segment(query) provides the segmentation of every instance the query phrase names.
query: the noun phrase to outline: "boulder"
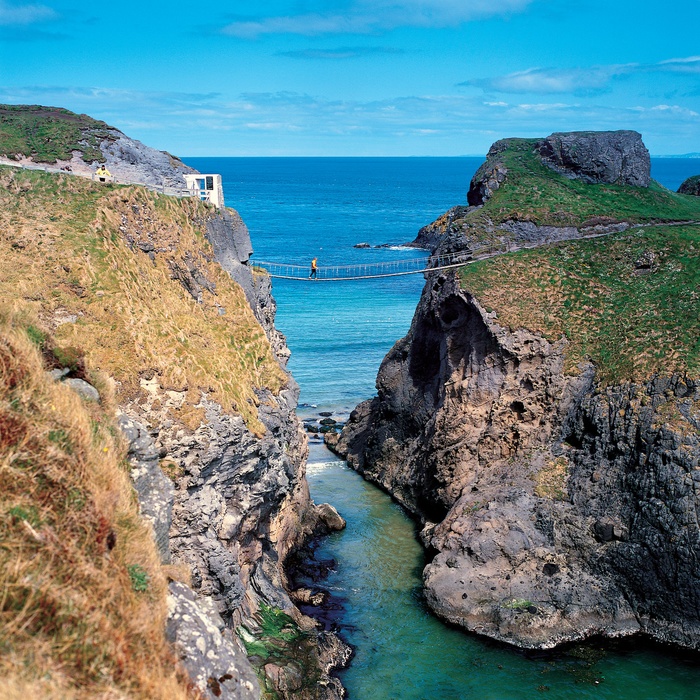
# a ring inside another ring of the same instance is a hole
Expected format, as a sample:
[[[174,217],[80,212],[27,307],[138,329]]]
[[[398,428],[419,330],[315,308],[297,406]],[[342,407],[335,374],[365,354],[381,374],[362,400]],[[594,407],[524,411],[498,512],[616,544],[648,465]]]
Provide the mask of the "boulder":
[[[621,130],[619,131],[554,133],[537,143],[537,150],[545,163],[553,169],[568,177],[591,183],[608,183],[647,187],[650,181],[650,155],[637,131]]]
[[[696,196],[700,196],[700,175],[696,175],[686,179],[680,186],[677,193]]]

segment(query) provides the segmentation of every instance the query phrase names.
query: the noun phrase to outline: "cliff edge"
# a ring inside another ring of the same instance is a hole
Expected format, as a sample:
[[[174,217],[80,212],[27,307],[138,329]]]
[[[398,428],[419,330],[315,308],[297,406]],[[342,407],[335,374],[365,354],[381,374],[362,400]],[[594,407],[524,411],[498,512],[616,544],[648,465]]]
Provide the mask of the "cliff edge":
[[[34,598],[38,605],[49,605],[51,619],[70,619],[77,646],[87,644],[105,658],[83,684],[80,698],[108,692],[142,697],[259,698],[340,698],[344,690],[328,672],[348,658],[349,650],[334,635],[322,631],[292,603],[285,569],[286,557],[319,527],[326,527],[327,511],[311,503],[305,478],[306,438],[295,412],[298,388],[284,367],[289,353],[283,337],[274,327],[275,306],[268,281],[246,266],[251,249],[248,231],[235,210],[219,210],[197,199],[166,197],[143,187],[96,183],[81,177],[0,166],[0,360],[18,347],[29,359],[16,372],[47,395],[72,396],[71,410],[80,416],[81,441],[97,447],[78,453],[73,444],[73,417],[61,414],[63,403],[45,399],[46,426],[7,432],[4,427],[27,422],[33,408],[17,390],[17,383],[0,364],[0,457],[13,475],[27,459],[26,441],[38,441],[48,454],[62,453],[68,484],[59,489],[56,515],[44,515],[43,493],[15,477],[1,504],[3,523],[18,537],[17,554],[56,540],[65,519],[74,524],[67,534],[110,574],[93,596],[110,600],[110,580],[121,581],[138,604],[124,611],[131,628],[113,632],[121,647],[78,623],[91,617],[89,584],[78,596],[69,577],[54,582],[36,557],[16,568],[19,578],[8,590],[24,590],[22,581],[39,580],[52,586],[49,598]],[[26,642],[4,634],[15,624],[17,607],[3,610],[0,629],[4,653],[0,671],[16,693],[45,696],[41,667],[55,668],[53,697],[72,697],[67,689],[82,670],[80,657],[60,641],[61,628],[48,626]],[[113,458],[110,468],[121,476],[81,478],[96,453]],[[145,521],[153,539],[147,551],[134,554],[126,545]],[[147,624],[158,659],[134,652]],[[92,491],[86,497],[81,480],[100,484],[93,516]],[[136,654],[143,664],[135,674],[125,654]],[[44,643],[37,671],[34,641]],[[114,504],[129,504],[128,519]],[[131,478],[135,494],[121,477]]]
[[[113,176],[121,181],[138,183],[158,187],[181,187],[185,185],[184,174],[198,172],[169,153],[157,150],[129,137],[118,129],[84,114],[78,115],[66,109],[36,105],[12,105],[0,104],[0,164],[17,164],[25,166],[46,165],[79,175],[91,175],[98,165],[105,165]]]
[[[509,166],[509,174],[483,205],[461,210],[462,220],[444,218],[431,232],[437,251],[503,236],[514,248],[533,248],[480,260],[456,272],[429,274],[409,334],[397,343],[382,363],[377,380],[378,397],[355,408],[336,448],[365,477],[381,485],[422,522],[421,537],[431,558],[423,573],[428,603],[440,616],[468,630],[522,647],[545,648],[599,634],[611,637],[638,633],[694,648],[700,647],[700,592],[694,563],[700,553],[700,368],[698,306],[700,231],[694,198],[671,193],[652,182],[647,187],[587,182],[566,177],[541,162],[536,142],[510,141],[507,151],[496,154]],[[581,237],[580,225],[596,214],[596,201],[607,228],[588,240],[563,240]],[[527,247],[517,231],[530,230]],[[527,214],[529,227],[518,229]]]

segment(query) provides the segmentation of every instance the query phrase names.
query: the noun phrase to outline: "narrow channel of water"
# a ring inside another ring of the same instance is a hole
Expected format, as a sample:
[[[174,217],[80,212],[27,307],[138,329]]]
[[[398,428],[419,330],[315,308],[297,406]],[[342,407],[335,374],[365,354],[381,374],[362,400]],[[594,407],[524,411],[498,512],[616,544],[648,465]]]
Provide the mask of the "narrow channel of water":
[[[339,626],[340,635],[355,648],[355,657],[340,677],[353,700],[514,700],[522,698],[640,700],[695,700],[699,697],[700,675],[696,656],[664,651],[638,642],[592,642],[555,655],[528,655],[450,628],[431,615],[423,602],[422,587],[423,551],[416,538],[415,524],[389,496],[367,482],[321,445],[312,445],[307,474],[312,496],[316,502],[330,502],[348,519],[348,527],[322,541],[314,553],[315,560],[335,560],[335,565],[322,585],[342,608]],[[320,585],[309,579],[299,582],[312,588]]]

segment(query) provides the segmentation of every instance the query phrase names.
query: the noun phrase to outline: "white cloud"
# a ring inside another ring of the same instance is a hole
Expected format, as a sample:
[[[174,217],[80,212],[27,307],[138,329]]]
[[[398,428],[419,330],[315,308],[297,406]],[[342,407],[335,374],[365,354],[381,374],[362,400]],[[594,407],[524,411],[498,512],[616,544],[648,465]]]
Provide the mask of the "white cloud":
[[[623,105],[603,106],[591,100],[581,100],[484,101],[482,97],[456,94],[412,96],[371,101],[336,100],[295,92],[247,93],[229,97],[214,93],[144,92],[95,87],[55,88],[0,88],[0,102],[32,104],[56,104],[98,118],[153,146],[183,155],[269,155],[277,153],[290,155],[415,154],[485,153],[493,141],[508,136],[541,137],[555,131],[629,129],[640,131],[652,153],[689,152],[700,139],[700,113],[669,101],[633,108]]]
[[[657,65],[663,70],[669,70],[674,72],[689,73],[700,73],[700,56],[690,56],[692,57],[670,59],[662,61]]]
[[[250,39],[266,34],[295,34],[308,36],[331,34],[365,34],[383,31],[405,26],[430,27],[454,26],[483,17],[520,12],[534,0],[355,0],[342,12],[319,12],[255,18],[238,20],[223,27],[221,32],[228,35]]]
[[[634,111],[644,113],[666,113],[671,114],[677,117],[688,118],[693,118],[700,117],[700,113],[688,108],[677,105],[660,104],[650,107],[636,107],[630,108]]]
[[[637,66],[633,64],[625,65],[597,66],[589,68],[557,69],[545,68],[532,68],[489,79],[476,79],[459,83],[463,86],[479,87],[489,92],[520,93],[537,93],[542,94],[565,93],[579,94],[599,92],[605,88],[613,77],[624,75],[636,70]]]
[[[516,108],[528,112],[549,112],[555,110],[560,110],[573,108],[577,106],[563,103],[540,103],[536,104],[518,104]]]
[[[0,26],[23,26],[56,19],[58,15],[54,10],[47,6],[34,4],[26,5],[12,5],[0,0]]]
[[[700,56],[669,59],[652,64],[617,64],[598,66],[566,68],[546,68],[536,67],[495,77],[473,79],[459,83],[460,86],[481,88],[486,92],[506,93],[561,94],[590,95],[606,91],[614,80],[628,76],[659,73],[696,74],[700,73]]]

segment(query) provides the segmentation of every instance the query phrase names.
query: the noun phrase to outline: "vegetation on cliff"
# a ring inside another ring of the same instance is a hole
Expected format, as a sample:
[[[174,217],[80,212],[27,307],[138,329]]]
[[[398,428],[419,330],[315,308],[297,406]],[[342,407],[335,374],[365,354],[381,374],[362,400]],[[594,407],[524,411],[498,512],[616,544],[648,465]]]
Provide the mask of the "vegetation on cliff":
[[[93,383],[100,388],[101,402],[86,401],[65,384],[54,381],[45,371],[47,359],[55,359],[53,339],[23,317],[3,311],[0,321],[0,673],[0,698],[88,698],[121,696],[172,699],[189,697],[188,680],[179,676],[170,650],[164,638],[166,579],[149,528],[139,515],[125,460],[125,451],[115,424],[113,391],[108,377],[84,367]]]
[[[587,182],[551,169],[539,155],[537,139],[505,139],[492,146],[488,159],[472,183],[472,188],[486,191],[483,207],[453,210],[433,225],[451,234],[462,228],[466,246],[480,239],[507,239],[515,248],[540,244],[537,248],[477,262],[460,270],[461,283],[489,310],[497,312],[498,322],[513,329],[526,328],[554,341],[567,337],[566,370],[575,373],[580,362],[588,359],[596,365],[599,379],[614,383],[634,379],[639,380],[660,372],[697,372],[700,367],[700,320],[698,316],[700,276],[700,198],[671,192],[652,180],[648,187]],[[580,235],[608,233],[602,237],[541,245],[547,240],[576,237],[576,227]],[[610,233],[621,221],[626,230]],[[557,234],[564,227],[573,227],[573,233]]]
[[[32,105],[0,105],[0,155],[12,158],[24,156],[38,162],[53,163],[59,160],[70,160],[74,151],[81,152],[86,162],[104,162],[105,158],[100,149],[100,143],[106,139],[114,139],[114,131],[105,122],[99,121],[85,115],[79,115],[65,109]]]
[[[0,657],[1,697],[103,697],[116,691],[120,697],[186,698],[189,681],[179,678],[176,661],[165,640],[166,574],[187,575],[162,569],[150,530],[140,515],[114,413],[117,406],[147,407],[152,420],[170,421],[185,436],[205,422],[204,397],[243,419],[253,435],[266,433],[256,411],[261,389],[271,402],[287,380],[242,290],[219,265],[205,236],[208,222],[221,214],[203,202],[161,196],[137,186],[101,185],[82,178],[0,167],[0,482]],[[45,372],[58,367],[71,378],[86,379],[100,390],[101,402],[86,403],[68,385]]]
[[[475,248],[494,245],[499,252],[509,245],[531,244],[539,234],[534,227],[550,227],[562,231],[560,238],[570,238],[579,235],[591,235],[630,225],[670,222],[700,222],[700,198],[672,192],[651,179],[647,187],[602,182],[592,183],[569,176],[547,165],[537,150],[539,139],[510,138],[494,143],[487,160],[476,173],[469,192],[470,201],[476,199],[481,206],[455,206],[419,232],[413,245],[432,248],[449,238],[451,242],[450,249]]]
[[[202,202],[160,196],[140,187],[102,186],[80,178],[0,167],[0,306],[33,312],[46,330],[53,329],[58,345],[74,348],[93,365],[117,380],[117,401],[139,400],[145,393],[143,383],[155,378],[162,389],[184,393],[184,399],[171,418],[195,429],[205,413],[200,401],[204,392],[227,411],[239,413],[255,433],[264,433],[256,413],[256,389],[266,387],[277,392],[287,381],[242,291],[216,263],[203,231],[208,218],[217,214]]]
[[[594,184],[566,177],[547,166],[535,151],[537,139],[514,139],[507,139],[507,147],[497,156],[508,171],[504,181],[480,209],[469,216],[469,222],[476,224],[489,218],[494,224],[509,220],[533,222],[538,225],[569,226],[586,226],[603,219],[636,223],[700,219],[700,201],[694,198],[673,193],[654,181],[647,187],[636,187],[606,183]]]
[[[570,241],[480,261],[460,269],[461,285],[473,294],[488,310],[496,312],[499,323],[512,329],[527,328],[554,342],[564,335],[569,342],[566,351],[567,370],[574,372],[581,361],[590,360],[596,365],[600,378],[612,383],[630,379],[642,379],[654,373],[685,372],[697,375],[700,366],[700,226],[657,226],[638,228],[599,239]]]

